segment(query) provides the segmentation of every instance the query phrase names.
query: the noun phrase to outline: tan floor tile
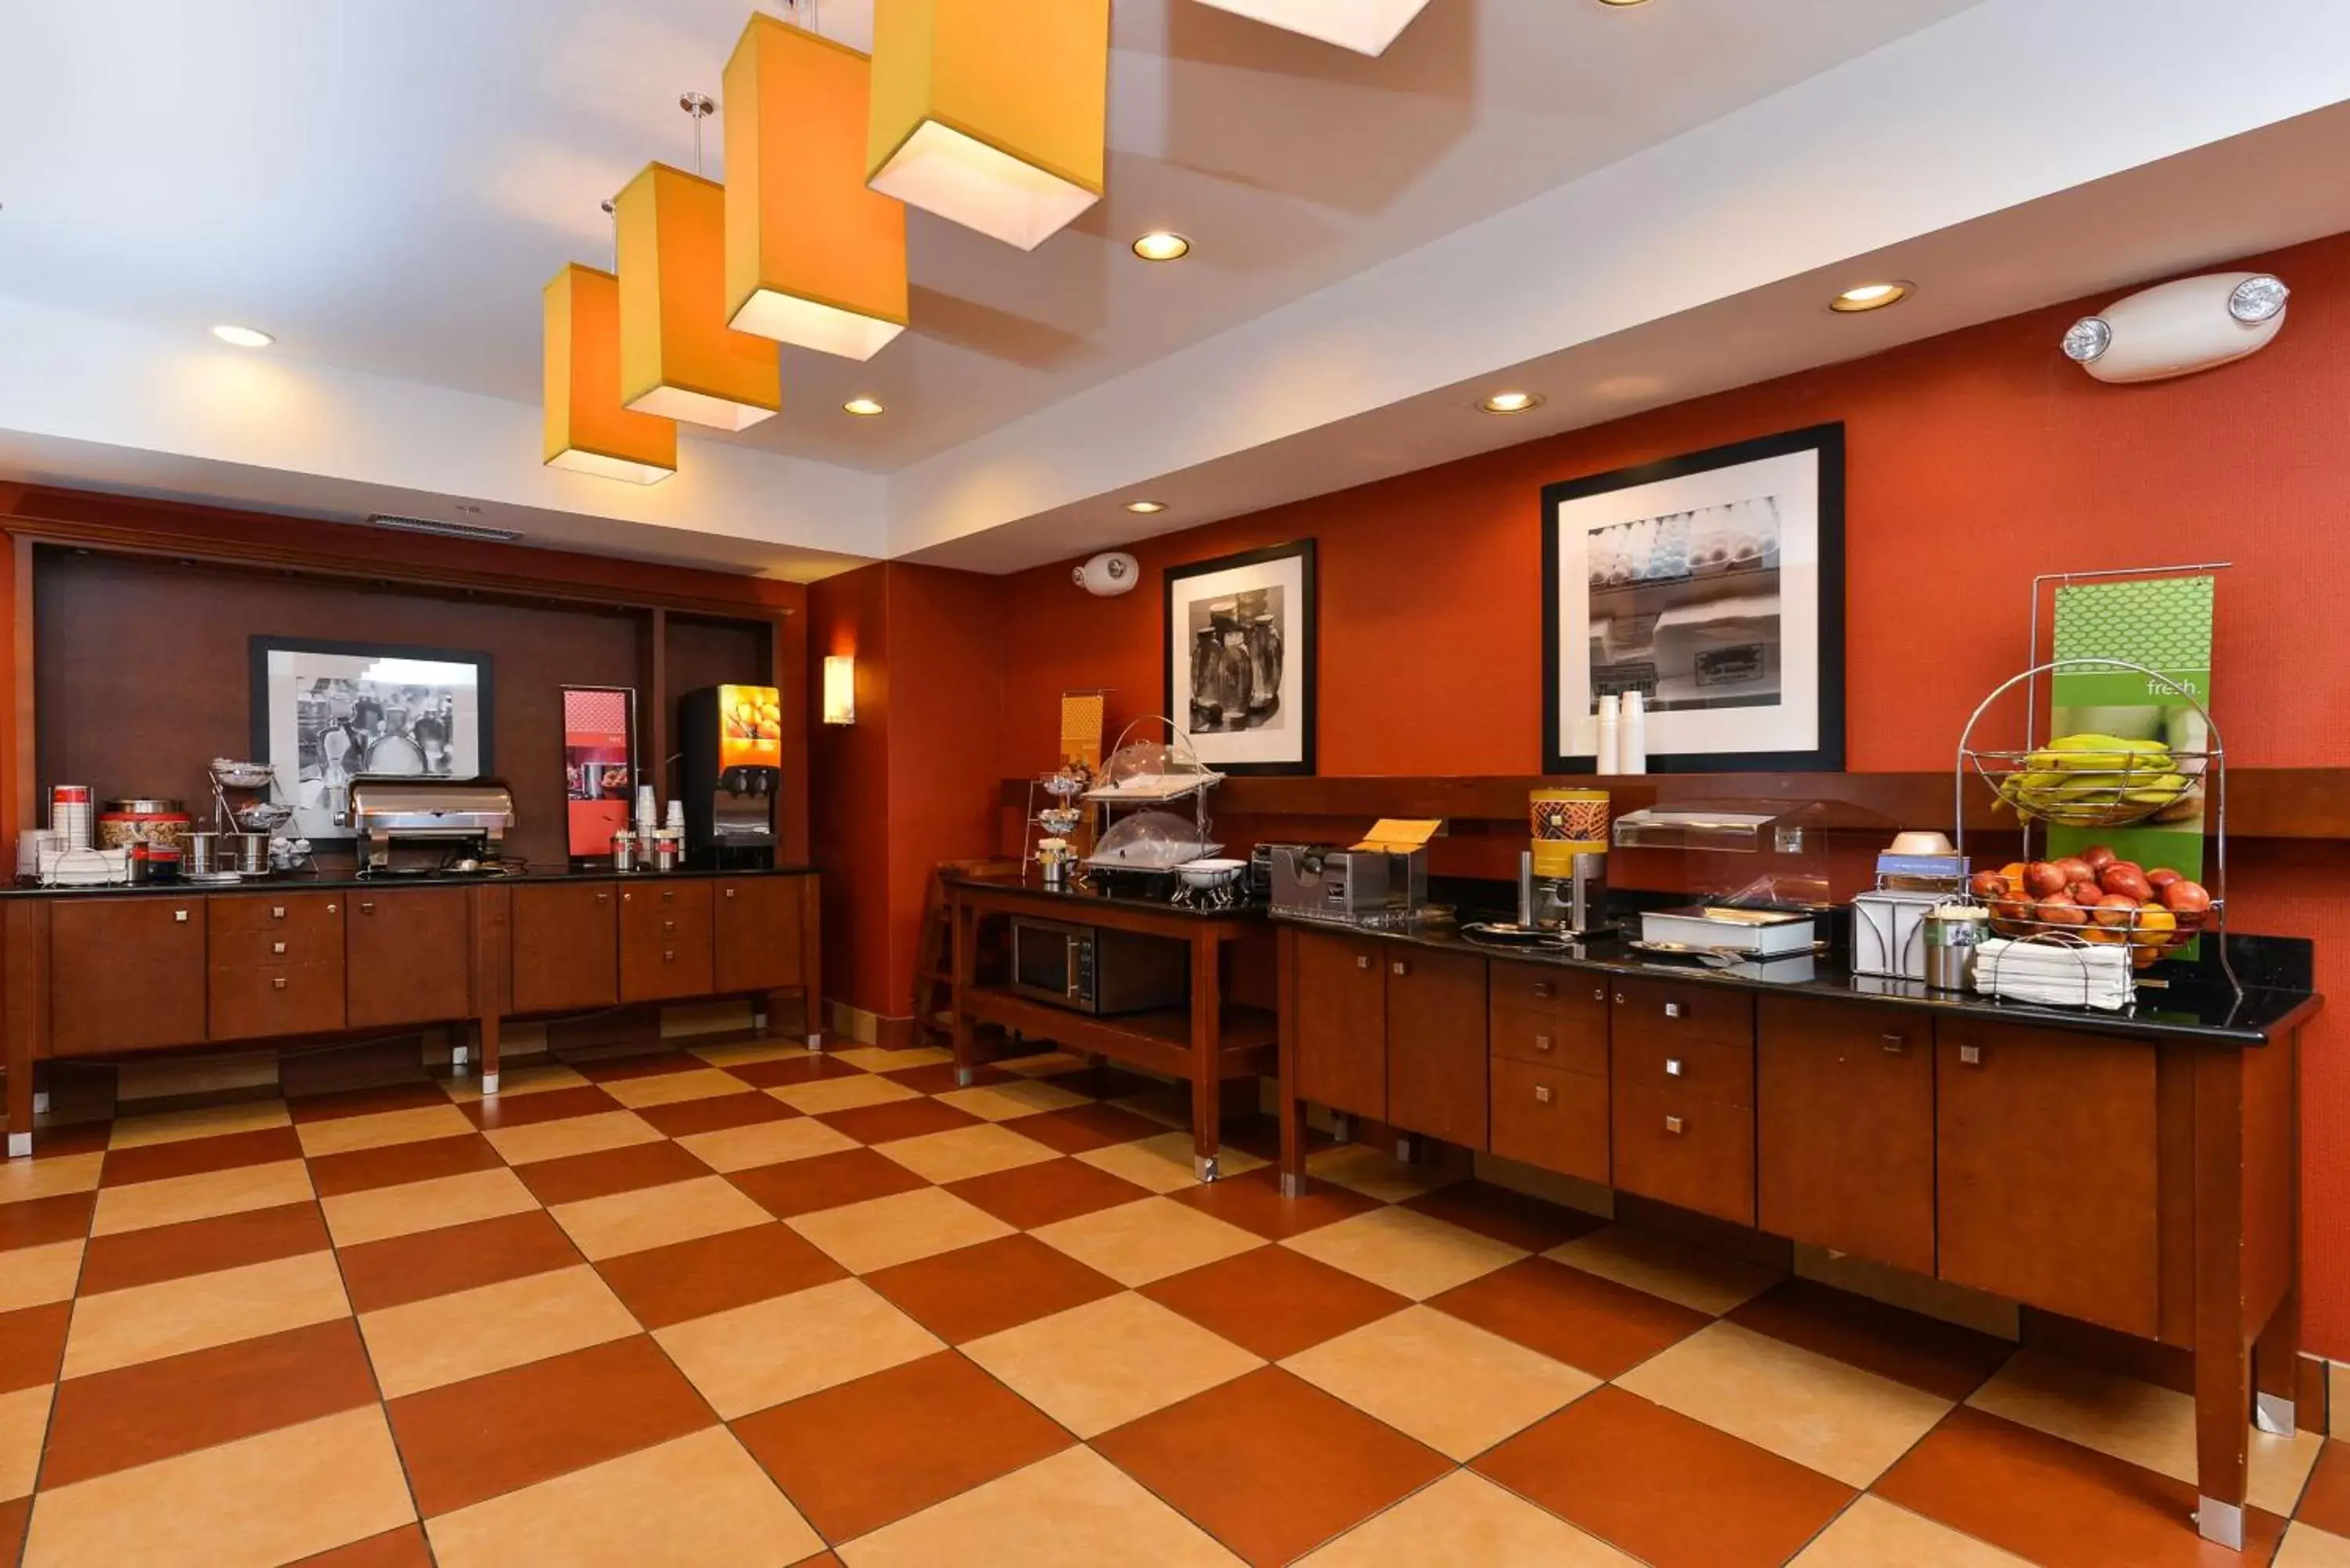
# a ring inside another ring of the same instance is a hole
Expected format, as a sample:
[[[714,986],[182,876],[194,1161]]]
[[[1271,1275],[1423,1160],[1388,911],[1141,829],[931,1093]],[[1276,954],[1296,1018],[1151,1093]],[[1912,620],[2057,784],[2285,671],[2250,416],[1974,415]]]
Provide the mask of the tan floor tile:
[[[1153,1568],[1236,1568],[1241,1561],[1099,1455],[1078,1446],[909,1517],[837,1549],[847,1568],[1102,1568],[1114,1564],[1149,1564]]]
[[[0,1160],[0,1205],[95,1189],[99,1186],[104,1154],[97,1152],[76,1156]]]
[[[361,1315],[360,1326],[384,1396],[390,1399],[639,1333],[637,1321],[591,1267],[578,1265],[411,1303]]]
[[[2333,1434],[2350,1439],[2350,1361],[2331,1361],[2327,1366],[2327,1407]]]
[[[1389,1208],[1357,1215],[1284,1241],[1281,1244],[1418,1301],[1423,1300],[1494,1271],[1528,1255],[1520,1249],[1408,1210]]]
[[[0,1314],[65,1300],[74,1295],[85,1243],[79,1238],[41,1246],[7,1251],[0,1267]]]
[[[135,1564],[143,1568],[271,1568],[398,1528],[415,1517],[401,1466],[380,1407],[373,1405],[43,1492],[36,1503],[24,1562],[26,1568],[76,1568],[84,1564]]]
[[[521,1165],[656,1141],[663,1137],[657,1128],[630,1111],[621,1110],[491,1129],[484,1134],[509,1165]]]
[[[1013,1228],[957,1196],[937,1188],[925,1188],[789,1218],[785,1222],[854,1273],[863,1273],[1012,1234]]]
[[[124,1116],[115,1121],[109,1135],[109,1148],[120,1149],[290,1126],[290,1113],[283,1099],[272,1097],[161,1113]]]
[[[1087,1104],[1087,1096],[1044,1081],[1023,1079],[1005,1083],[959,1089],[934,1096],[941,1103],[990,1121],[999,1121]]]
[[[504,1097],[587,1086],[592,1082],[567,1065],[551,1063],[501,1069],[500,1097]],[[483,1098],[478,1075],[444,1079],[442,1087],[454,1104],[473,1103]]]
[[[824,1543],[730,1432],[714,1427],[432,1519],[426,1529],[441,1568],[514,1568],[529,1563],[558,1564],[570,1568],[783,1568],[821,1552]]]
[[[728,1420],[936,1353],[944,1344],[858,1280],[843,1280],[660,1329],[653,1336],[723,1418]]]
[[[1262,1237],[1165,1197],[1151,1197],[1038,1227],[1031,1235],[1131,1289],[1267,1244]]]
[[[630,1108],[642,1108],[749,1091],[751,1085],[725,1072],[714,1067],[605,1081],[601,1087],[614,1098]]]
[[[82,1298],[76,1303],[64,1357],[62,1376],[69,1378],[348,1316],[349,1307],[334,1255],[318,1251]]]
[[[962,1350],[1006,1385],[1083,1438],[1096,1436],[1263,1366],[1260,1358],[1143,1296],[1129,1293],[1110,1296],[965,1344]]]
[[[2272,1568],[2350,1568],[2350,1540],[2324,1532],[2307,1524],[2296,1522],[2290,1527],[2272,1563]]]
[[[1459,1171],[1440,1171],[1395,1161],[1388,1152],[1367,1145],[1343,1144],[1315,1152],[1308,1157],[1308,1170],[1312,1176],[1343,1186],[1385,1202],[1401,1202],[1461,1179]]]
[[[1684,1245],[1653,1233],[1614,1225],[1554,1248],[1545,1256],[1700,1312],[1719,1316],[1779,1282],[1779,1273],[1722,1254]]]
[[[2194,1403],[2190,1396],[2033,1352],[2021,1352],[1967,1401],[1981,1409],[2191,1484],[2197,1477]],[[2249,1430],[2249,1502],[2270,1512],[2290,1516],[2324,1443],[2320,1434],[2275,1435]]]
[[[2031,1568],[2023,1559],[1870,1495],[1863,1495],[1834,1521],[1791,1564],[1791,1568]]]
[[[1871,1485],[1948,1413],[1953,1402],[1730,1323],[1717,1322],[1615,1379],[1619,1387],[1859,1489]]]
[[[1128,1143],[1112,1145],[1077,1154],[1076,1158],[1157,1193],[1169,1193],[1198,1186],[1191,1133],[1172,1132]],[[1221,1175],[1230,1178],[1263,1166],[1266,1161],[1227,1145],[1220,1153]]]
[[[1055,1150],[995,1123],[984,1123],[876,1145],[878,1152],[933,1182],[943,1184],[1059,1158]]]
[[[1414,1306],[1293,1355],[1281,1363],[1287,1370],[1462,1463],[1599,1386],[1597,1378],[1428,1306]]]
[[[310,1158],[406,1143],[470,1135],[476,1130],[473,1123],[452,1104],[368,1115],[330,1118],[301,1124],[297,1129],[304,1154]]]
[[[917,1097],[917,1092],[889,1078],[869,1075],[862,1076],[824,1078],[806,1083],[780,1085],[767,1091],[775,1099],[809,1115],[851,1109]]]
[[[45,1383],[0,1396],[0,1503],[29,1496],[34,1490],[54,1391],[52,1385]]]
[[[537,1201],[510,1168],[492,1168],[428,1180],[330,1196],[320,1204],[336,1245],[344,1247],[523,1212],[539,1206]]]
[[[92,1235],[102,1236],[308,1200],[314,1194],[306,1166],[297,1159],[230,1168],[100,1189],[93,1216]]]
[[[833,1060],[874,1073],[881,1073],[950,1064],[954,1060],[951,1052],[932,1047],[896,1050],[869,1046],[860,1046],[829,1053]]]
[[[1401,1563],[1419,1568],[1638,1568],[1638,1561],[1472,1472],[1457,1470],[1300,1560],[1300,1568],[1390,1568]]]
[[[721,1177],[713,1175],[691,1180],[631,1190],[552,1207],[549,1211],[586,1257],[597,1261],[769,1222],[768,1212]]]
[[[758,1123],[680,1137],[675,1141],[714,1170],[728,1173],[858,1147],[858,1142],[814,1117],[802,1117]]]

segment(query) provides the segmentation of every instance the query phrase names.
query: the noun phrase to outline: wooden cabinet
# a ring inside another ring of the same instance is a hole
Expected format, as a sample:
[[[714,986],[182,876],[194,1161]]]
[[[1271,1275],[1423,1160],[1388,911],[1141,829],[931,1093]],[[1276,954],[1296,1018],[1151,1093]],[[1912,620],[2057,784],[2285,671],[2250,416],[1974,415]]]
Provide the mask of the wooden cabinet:
[[[1384,1121],[1388,1115],[1386,958],[1393,944],[1360,937],[1299,930],[1294,937],[1294,984],[1297,1096],[1336,1110]]]
[[[1946,1280],[2151,1339],[2159,1324],[2157,1052],[2143,1042],[1944,1019],[1935,1028],[1939,1274]]]
[[[511,890],[510,1007],[518,1014],[579,1011],[614,1005],[619,999],[618,966],[619,888],[610,882],[571,886],[517,886]]]
[[[1610,1101],[1607,1077],[1538,1065],[1503,1055],[1496,1049],[1492,1064],[1491,1150],[1495,1156],[1606,1185],[1610,1178]]]
[[[715,986],[712,884],[703,880],[644,881],[624,887],[619,895],[619,991],[623,1002],[710,995]]]
[[[804,879],[766,877],[720,879],[712,886],[715,990],[729,994],[799,987],[804,976]]]
[[[463,888],[361,890],[350,895],[346,920],[346,1023],[354,1029],[463,1020],[474,1012],[469,892]]]
[[[1474,1148],[1486,1147],[1488,1133],[1487,963],[1483,957],[1387,945],[1386,1035],[1387,1120],[1402,1128]]]
[[[1627,1191],[1748,1226],[1754,1225],[1754,1116],[1751,1107],[1702,1098],[1679,1090],[1664,1091],[1625,1085],[1619,1078],[1612,1093],[1613,1186]]]
[[[1492,1054],[1537,1065],[1605,1076],[1607,1071],[1609,1009],[1607,986],[1603,977],[1548,969],[1523,962],[1495,961],[1490,967],[1489,1036]]]
[[[152,896],[58,899],[48,907],[50,1052],[58,1054],[105,1053],[176,1045],[203,1040],[206,1025],[207,929],[202,899]]]
[[[1930,1275],[1935,1270],[1935,1075],[1931,1021],[1912,1011],[1766,995],[1758,1005],[1756,1082],[1758,1225],[1765,1231]]]
[[[1613,1182],[1619,1189],[1746,1225],[1755,1223],[1753,997],[1721,987],[1627,977],[1613,981],[1611,1011]]]
[[[345,1027],[344,894],[270,892],[213,896],[206,900],[209,937],[207,1036],[216,1041],[336,1032]]]

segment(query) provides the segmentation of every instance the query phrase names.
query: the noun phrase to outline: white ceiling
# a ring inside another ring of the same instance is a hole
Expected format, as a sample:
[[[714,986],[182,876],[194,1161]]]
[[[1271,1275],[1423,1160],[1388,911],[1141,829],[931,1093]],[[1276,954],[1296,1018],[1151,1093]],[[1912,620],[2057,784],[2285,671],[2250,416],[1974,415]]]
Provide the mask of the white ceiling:
[[[521,402],[539,395],[539,287],[565,260],[609,261],[609,234],[598,204],[650,158],[692,166],[691,130],[676,99],[689,88],[712,92],[752,0],[146,0],[132,8],[78,0],[4,0],[0,22],[0,296],[187,334],[225,319],[272,331],[287,357]],[[1678,0],[1625,9],[1582,0],[1436,0],[1383,58],[1366,58],[1182,0],[1117,0],[1107,198],[1069,232],[1026,254],[919,212],[910,215],[914,329],[865,367],[795,349],[785,353],[786,413],[742,439],[800,456],[879,472],[927,457],[1968,7],[1974,0]],[[828,35],[869,47],[872,0],[819,0],[813,20]],[[1154,268],[1127,251],[1133,234],[1163,225],[1195,240],[1190,261]],[[837,409],[859,392],[884,399],[889,418],[858,421]],[[723,172],[713,125],[707,165]]]
[[[0,0],[0,474],[349,516],[378,507],[433,514],[463,502],[548,544],[802,577],[891,554],[999,571],[1347,484],[2350,224],[2337,199],[2350,88],[2350,7],[2325,0],[1672,0],[1617,10],[1586,0],[1436,0],[1386,57],[1370,61],[1182,0],[1117,0],[1109,199],[1031,254],[912,214],[915,328],[866,367],[790,354],[785,416],[736,437],[694,436],[676,480],[641,490],[539,467],[537,287],[561,261],[607,254],[600,200],[649,156],[692,161],[679,90],[713,89],[747,0]],[[1881,317],[1826,319],[1811,296],[1879,268],[1919,280],[1918,300]],[[1552,403],[1520,421],[1471,412],[1471,390],[1538,377]],[[1132,234],[1161,225],[1194,237],[1194,259],[1154,268],[1127,254]],[[861,43],[872,0],[821,0],[823,30]],[[222,348],[203,329],[228,319],[279,334],[267,355]],[[883,396],[889,418],[853,421],[837,405],[853,391]],[[1147,523],[1117,504],[1141,493],[1177,503]]]

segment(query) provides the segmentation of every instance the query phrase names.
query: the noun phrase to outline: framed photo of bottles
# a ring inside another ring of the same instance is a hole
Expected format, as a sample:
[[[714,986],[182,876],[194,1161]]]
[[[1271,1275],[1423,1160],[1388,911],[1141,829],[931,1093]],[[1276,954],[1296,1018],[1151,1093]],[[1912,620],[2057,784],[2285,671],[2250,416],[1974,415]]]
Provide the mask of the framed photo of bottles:
[[[1165,712],[1208,767],[1233,774],[1312,774],[1315,767],[1316,564],[1315,541],[1309,539],[1166,568],[1164,576]]]
[[[1841,772],[1845,763],[1845,442],[1842,424],[1825,424],[1549,485],[1543,492],[1545,773],[1595,772],[1601,698],[1638,692],[1645,713],[1647,768],[1656,773]]]

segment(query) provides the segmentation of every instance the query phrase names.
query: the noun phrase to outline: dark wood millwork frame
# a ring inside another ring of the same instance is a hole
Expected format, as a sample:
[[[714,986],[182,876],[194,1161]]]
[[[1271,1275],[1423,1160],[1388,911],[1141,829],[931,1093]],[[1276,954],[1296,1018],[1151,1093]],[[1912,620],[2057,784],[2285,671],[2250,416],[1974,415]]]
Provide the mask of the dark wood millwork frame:
[[[1898,1002],[1773,993],[1488,955],[1490,1011],[1460,1003],[1444,1033],[1489,1029],[1494,1104],[1491,1139],[1474,1146],[1616,1189],[1617,1210],[1784,1252],[1794,1239],[2019,1302],[2026,1343],[2117,1344],[2162,1382],[2189,1384],[2197,1407],[2199,1529],[2213,1542],[2241,1548],[2251,1427],[2282,1433],[2324,1419],[2300,1347],[2299,1033],[2314,1002],[2288,1014],[2262,1041],[2240,1043],[2147,1029],[2141,1038],[1950,1014]],[[1327,932],[1284,923],[1279,930],[1281,1185],[1292,1196],[1305,1190],[1306,1108],[1319,1086],[1369,1083],[1369,1070],[1302,1050],[1310,1013],[1345,1010],[1347,978],[1419,948],[1369,932]],[[1377,1119],[1407,1134],[1438,1136],[1422,1119],[1431,1107],[1388,1094]],[[1354,1009],[1345,1035],[1365,1057],[1394,1047]],[[1580,1006],[1580,988],[1606,996],[1605,1011]],[[1334,1112],[1370,1115],[1357,1096]],[[1512,1113],[1509,1094],[1540,1102]],[[1613,1120],[1590,1114],[1603,1095]]]

